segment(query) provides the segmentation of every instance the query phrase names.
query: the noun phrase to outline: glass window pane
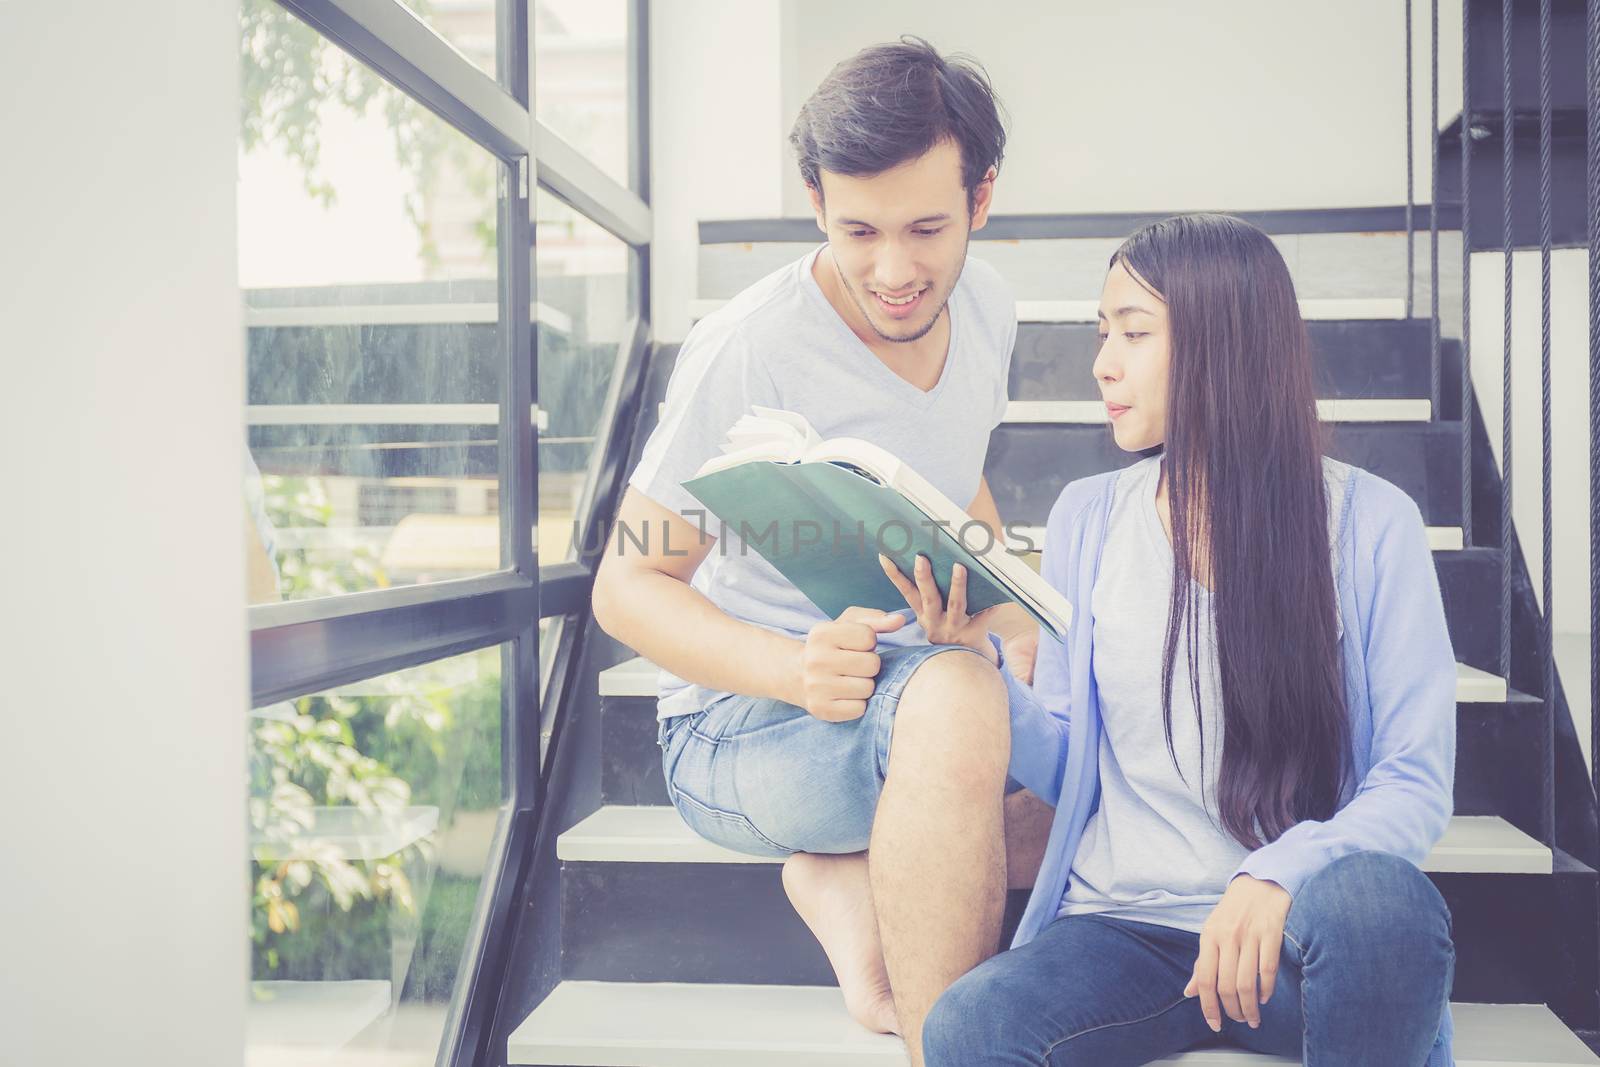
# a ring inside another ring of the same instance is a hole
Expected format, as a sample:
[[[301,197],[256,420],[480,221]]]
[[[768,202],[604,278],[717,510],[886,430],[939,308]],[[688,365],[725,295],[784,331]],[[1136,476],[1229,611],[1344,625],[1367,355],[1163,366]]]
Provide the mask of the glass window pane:
[[[496,0],[401,0],[402,4],[413,11],[431,28],[466,58],[492,76],[497,72],[496,30],[498,13]]]
[[[244,461],[254,601],[304,598],[488,572],[501,567],[496,495],[501,367],[497,255],[497,188],[502,166],[488,153],[273,3],[249,7],[244,23],[243,104],[239,191],[239,271],[245,304],[249,454]]]
[[[535,196],[535,312],[538,343],[538,398],[549,424],[539,437],[539,560],[548,564],[576,558],[577,508],[599,458],[594,444],[623,332],[633,311],[629,280],[631,249],[541,187]]]
[[[250,735],[251,966],[246,1053],[250,1067],[298,1067],[303,1063],[432,1067],[441,1041],[448,1007],[463,975],[457,973],[503,805],[501,649],[493,647],[252,711]]]
[[[535,111],[538,118],[618,182],[627,186],[629,154],[628,130],[627,9],[625,0],[534,0]]]

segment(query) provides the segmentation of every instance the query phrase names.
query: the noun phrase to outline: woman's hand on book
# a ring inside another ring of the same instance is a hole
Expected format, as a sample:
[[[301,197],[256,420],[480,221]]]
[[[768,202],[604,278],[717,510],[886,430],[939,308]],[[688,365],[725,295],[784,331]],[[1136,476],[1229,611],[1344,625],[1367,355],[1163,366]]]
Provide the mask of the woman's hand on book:
[[[881,663],[876,651],[878,635],[900,629],[907,621],[905,616],[862,607],[849,607],[835,620],[818,624],[809,631],[802,654],[801,667],[802,705],[808,713],[824,721],[841,722],[857,719],[864,715],[868,698],[872,695]]]
[[[913,609],[931,644],[959,644],[973,649],[986,657],[993,665],[999,659],[988,637],[988,625],[995,608],[990,608],[970,616],[966,614],[966,569],[958,563],[953,567],[948,602],[942,596],[932,575],[931,565],[927,557],[919,554],[914,563],[914,581],[906,577],[891,560],[880,554],[879,561],[885,573]]]

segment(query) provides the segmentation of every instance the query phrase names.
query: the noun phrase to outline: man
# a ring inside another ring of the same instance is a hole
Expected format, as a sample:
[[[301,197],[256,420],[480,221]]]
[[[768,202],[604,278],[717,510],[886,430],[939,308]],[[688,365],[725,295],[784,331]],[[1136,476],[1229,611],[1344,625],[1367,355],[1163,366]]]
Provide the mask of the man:
[[[870,1029],[903,1034],[918,1065],[922,1019],[944,987],[996,951],[1006,886],[1032,886],[1051,814],[1031,793],[1006,796],[1010,724],[1004,688],[992,660],[952,645],[932,645],[909,617],[853,607],[831,621],[731,530],[722,530],[680,484],[717,450],[731,424],[757,404],[798,412],[824,436],[860,437],[890,450],[999,535],[1002,523],[981,472],[990,434],[1003,417],[1016,322],[1014,297],[990,267],[966,256],[969,236],[986,222],[1005,136],[991,88],[981,70],[911,38],[866,50],[836,67],[803,108],[791,136],[825,245],[752,286],[691,329],[670,379],[663,415],[634,470],[594,591],[594,613],[603,629],[661,666],[660,737],[669,789],[679,813],[701,836],[743,852],[785,858],[784,887],[833,962],[850,1013]],[[1020,609],[1007,605],[983,620],[1003,644],[1007,668],[1027,680],[1037,645],[1037,629]]]

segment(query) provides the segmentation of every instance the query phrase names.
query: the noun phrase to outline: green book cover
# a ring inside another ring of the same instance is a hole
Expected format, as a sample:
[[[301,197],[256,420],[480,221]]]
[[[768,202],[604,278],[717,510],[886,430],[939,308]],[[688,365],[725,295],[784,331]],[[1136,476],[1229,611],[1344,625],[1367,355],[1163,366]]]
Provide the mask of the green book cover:
[[[947,597],[954,563],[966,566],[968,614],[999,604],[1017,602],[1050,633],[1063,636],[1045,617],[991,576],[959,539],[960,529],[939,526],[900,493],[837,462],[786,463],[753,461],[685,481],[684,485],[726,528],[707,520],[707,532],[720,538],[715,552],[754,551],[763,557],[831,619],[853,605],[895,612],[909,608],[903,596],[884,574],[876,557],[880,551],[910,577],[917,554],[928,556],[940,594]],[[966,533],[966,541],[982,552],[989,543],[989,532],[974,528]]]

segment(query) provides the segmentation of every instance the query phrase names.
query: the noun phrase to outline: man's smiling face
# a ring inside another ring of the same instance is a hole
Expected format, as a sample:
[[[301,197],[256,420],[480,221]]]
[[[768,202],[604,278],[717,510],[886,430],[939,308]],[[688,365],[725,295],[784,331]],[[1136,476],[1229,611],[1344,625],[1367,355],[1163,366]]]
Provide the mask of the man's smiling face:
[[[915,342],[933,329],[963,270],[970,232],[985,224],[992,194],[992,174],[975,189],[970,214],[968,192],[963,186],[960,148],[946,139],[916,159],[873,176],[853,177],[824,170],[820,173],[821,191],[809,190],[819,227],[825,232],[840,287],[858,314],[845,317],[858,334],[893,342]]]

